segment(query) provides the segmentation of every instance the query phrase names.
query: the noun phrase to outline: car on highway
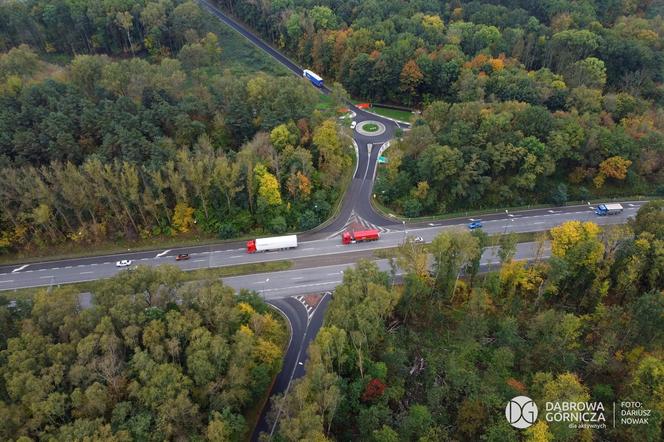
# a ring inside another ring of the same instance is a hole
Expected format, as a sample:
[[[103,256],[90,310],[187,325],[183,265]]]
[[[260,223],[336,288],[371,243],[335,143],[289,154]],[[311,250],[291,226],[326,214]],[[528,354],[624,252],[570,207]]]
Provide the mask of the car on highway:
[[[468,224],[468,228],[472,230],[483,227],[483,225],[481,221],[474,221]]]
[[[423,243],[425,242],[423,238],[420,236],[418,236],[414,238],[414,242],[417,243]]]
[[[127,267],[131,266],[132,262],[133,261],[129,260],[124,259],[116,262],[116,267]]]
[[[175,259],[176,259],[176,261],[188,260],[190,258],[189,254],[178,254]]]
[[[356,121],[352,121],[350,125],[350,129],[352,130],[355,129],[355,128],[357,124],[357,122]]]

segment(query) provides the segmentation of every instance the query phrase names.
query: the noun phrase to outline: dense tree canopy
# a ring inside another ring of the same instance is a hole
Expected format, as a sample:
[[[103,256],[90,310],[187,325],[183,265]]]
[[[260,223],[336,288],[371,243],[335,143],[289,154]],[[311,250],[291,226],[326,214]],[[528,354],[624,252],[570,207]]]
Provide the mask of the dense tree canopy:
[[[513,79],[511,89],[495,96],[501,100],[506,95],[526,101],[534,98],[524,86],[532,85],[532,75],[546,75],[550,70],[564,78],[557,95],[566,95],[575,87],[622,89],[661,103],[664,96],[661,87],[664,69],[662,8],[655,2],[581,1],[478,1],[442,2],[420,1],[333,1],[313,2],[306,0],[246,2],[237,0],[219,0],[217,3],[328,79],[341,82],[352,94],[378,101],[409,103],[418,99],[426,101],[432,98],[465,101],[467,97],[479,93],[488,97],[495,92],[477,83],[498,82],[507,75]],[[556,106],[555,98],[548,104],[552,109]]]
[[[84,304],[73,287],[39,292],[31,302],[8,302],[8,297],[0,296],[0,438],[6,441],[28,436],[32,440],[99,440],[118,441],[141,440],[190,440],[207,436],[211,440],[243,440],[249,429],[244,417],[264,396],[275,374],[280,370],[287,330],[263,301],[256,295],[242,292],[238,295],[218,281],[182,284],[180,270],[170,265],[155,269],[141,267],[121,274],[101,284],[94,294],[91,307]]]
[[[499,270],[479,278],[467,269],[486,242],[467,232],[443,232],[431,245],[432,272],[426,271],[427,255],[422,245],[408,242],[401,248],[397,262],[405,272],[402,285],[392,286],[389,275],[367,261],[344,273],[344,282],[335,290],[321,330],[310,347],[305,376],[276,404],[282,408],[279,433],[283,441],[318,440],[416,441],[471,440],[510,441],[594,440],[661,441],[664,421],[662,390],[664,383],[664,281],[663,204],[660,200],[642,207],[627,238],[623,228],[601,230],[593,223],[570,222],[557,227],[552,235],[553,258],[547,262],[538,258],[530,264],[509,259],[509,240],[501,244],[503,263]],[[505,418],[505,404],[518,394],[533,398],[539,405],[547,401],[602,401],[610,414],[612,401],[637,400],[652,411],[648,425],[609,425],[604,430],[576,429],[540,418],[535,426],[523,431],[510,427]]]
[[[628,194],[651,194],[664,192],[664,128],[661,109],[620,119],[615,115],[618,96],[615,100],[605,97],[601,114],[581,114],[576,110],[551,113],[543,106],[514,101],[489,103],[481,101],[471,101],[462,103],[434,102],[427,106],[413,129],[387,151],[390,163],[380,167],[374,192],[381,202],[410,217],[461,209],[529,204],[547,202],[563,204],[567,201]]]
[[[414,105],[424,110],[424,117],[413,122],[429,128],[434,137],[428,137],[420,130],[411,132],[401,145],[406,155],[389,151],[392,173],[380,180],[376,194],[384,206],[409,217],[442,213],[448,210],[552,202],[557,204],[594,197],[664,193],[664,86],[664,10],[654,2],[584,1],[478,1],[442,2],[420,1],[335,1],[313,2],[306,0],[248,2],[233,0],[218,0],[219,4],[318,73],[330,83],[339,82],[355,97],[380,102]],[[607,176],[606,169],[619,173]]]
[[[250,232],[257,235],[312,228],[326,218],[338,196],[351,156],[347,140],[342,139],[336,123],[314,109],[319,100],[317,92],[303,80],[259,74],[235,74],[228,70],[223,53],[224,44],[209,29],[209,17],[194,2],[165,1],[127,2],[5,2],[0,5],[0,47],[11,48],[0,54],[0,253],[30,250],[52,244],[92,244],[107,240],[145,238],[191,232],[203,232],[229,238]],[[59,65],[46,62],[45,52],[67,55],[69,62]],[[58,23],[78,23],[58,32],[53,31]],[[81,23],[68,16],[80,13]],[[54,22],[47,20],[53,13],[58,17]],[[17,23],[31,24],[28,30]]]

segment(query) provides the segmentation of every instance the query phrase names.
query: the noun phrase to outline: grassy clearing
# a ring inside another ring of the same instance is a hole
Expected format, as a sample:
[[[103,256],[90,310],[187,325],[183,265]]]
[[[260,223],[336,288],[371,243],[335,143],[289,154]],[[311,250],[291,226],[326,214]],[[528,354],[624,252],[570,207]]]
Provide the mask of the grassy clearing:
[[[382,116],[394,119],[405,122],[409,122],[413,112],[391,109],[378,106],[373,106],[370,111]]]
[[[379,106],[373,105],[368,111],[386,117],[398,120],[405,122],[409,122],[412,115],[411,111],[398,110]],[[358,100],[350,100],[354,104],[366,103],[366,101]]]
[[[321,111],[330,110],[332,105],[332,98],[326,94],[320,93],[319,96],[319,101],[317,105],[316,104],[316,109]]]
[[[181,281],[186,282],[245,275],[249,274],[282,271],[290,269],[293,265],[293,262],[289,260],[244,264],[206,269],[208,268],[183,272]],[[17,300],[28,300],[33,298],[35,294],[43,290],[47,290],[49,287],[36,287],[21,289],[4,291],[0,292],[0,296],[10,299]],[[74,287],[79,292],[94,292],[104,280],[86,282],[66,284],[60,286]]]
[[[209,15],[209,27],[213,32],[219,36],[220,45],[222,49],[221,60],[222,67],[229,70],[234,74],[239,75],[257,72],[262,72],[276,76],[283,76],[292,75],[289,70],[249,42],[248,40],[220,21]]]

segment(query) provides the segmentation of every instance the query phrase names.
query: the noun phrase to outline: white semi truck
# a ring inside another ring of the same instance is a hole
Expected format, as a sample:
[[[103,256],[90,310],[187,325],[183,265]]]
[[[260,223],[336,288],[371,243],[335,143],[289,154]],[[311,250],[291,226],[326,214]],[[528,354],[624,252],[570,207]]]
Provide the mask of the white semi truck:
[[[247,242],[247,252],[250,253],[265,251],[269,251],[296,248],[298,244],[297,239],[297,235],[288,235],[286,236],[274,237],[254,239]]]

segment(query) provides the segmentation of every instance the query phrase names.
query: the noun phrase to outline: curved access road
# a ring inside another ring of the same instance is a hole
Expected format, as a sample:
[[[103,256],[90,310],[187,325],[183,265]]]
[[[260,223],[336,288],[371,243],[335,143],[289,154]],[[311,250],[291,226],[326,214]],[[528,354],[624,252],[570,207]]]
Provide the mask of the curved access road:
[[[270,392],[270,398],[282,393],[287,393],[293,380],[304,376],[304,365],[307,359],[307,347],[317,334],[323,323],[324,315],[331,297],[327,294],[322,294],[315,306],[308,305],[302,297],[292,297],[272,300],[268,302],[287,318],[291,331],[291,336],[283,363],[282,370],[277,376]],[[272,407],[271,399],[263,408],[258,422],[251,437],[251,441],[257,441],[261,432],[273,435],[281,415],[278,409],[275,421],[271,422],[267,417]]]

